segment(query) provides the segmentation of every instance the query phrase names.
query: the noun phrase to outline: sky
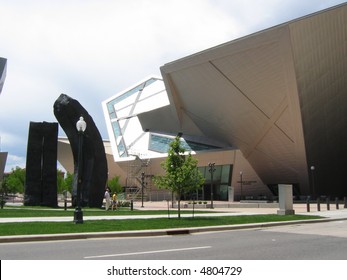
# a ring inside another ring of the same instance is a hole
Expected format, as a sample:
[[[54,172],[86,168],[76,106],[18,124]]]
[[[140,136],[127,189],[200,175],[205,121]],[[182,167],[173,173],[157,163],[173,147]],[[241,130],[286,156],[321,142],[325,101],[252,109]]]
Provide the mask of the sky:
[[[160,76],[160,66],[189,55],[317,11],[346,2],[337,0],[314,0],[310,1],[294,0],[100,0],[0,0],[0,57],[7,58],[7,73],[4,86],[0,97],[0,151],[9,153],[5,170],[9,172],[17,166],[25,168],[29,122],[57,122],[53,112],[53,104],[60,94],[64,93],[79,101],[93,118],[103,138],[108,138],[101,102],[151,75]],[[64,132],[59,126],[59,136],[65,136]]]

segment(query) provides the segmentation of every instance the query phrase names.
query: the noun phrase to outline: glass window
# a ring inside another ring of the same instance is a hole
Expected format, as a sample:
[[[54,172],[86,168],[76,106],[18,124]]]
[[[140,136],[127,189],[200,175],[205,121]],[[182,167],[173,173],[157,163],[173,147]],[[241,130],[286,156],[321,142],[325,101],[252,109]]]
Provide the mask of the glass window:
[[[229,165],[223,165],[222,168],[221,179],[221,183],[223,184],[230,185],[230,176],[231,166]]]
[[[162,136],[162,135],[151,134],[150,139],[149,146],[149,150],[150,150],[162,153],[167,153],[169,149],[170,145],[170,143],[175,139],[171,137]],[[183,148],[187,151],[199,151],[208,150],[219,149],[218,147],[199,143],[190,141],[187,141],[183,139],[181,139],[181,144]]]
[[[116,121],[112,123],[113,130],[115,137],[116,138],[120,136],[121,136],[121,131],[119,125],[117,121]]]
[[[230,178],[232,166],[230,165],[215,165],[215,171],[213,174],[213,179],[214,199],[217,200],[228,200],[228,187],[230,184],[231,179]],[[210,199],[211,187],[211,174],[209,171],[209,166],[204,166],[206,167],[201,167],[200,166],[199,171],[200,169],[205,178],[205,182],[204,187],[202,193],[202,199]]]

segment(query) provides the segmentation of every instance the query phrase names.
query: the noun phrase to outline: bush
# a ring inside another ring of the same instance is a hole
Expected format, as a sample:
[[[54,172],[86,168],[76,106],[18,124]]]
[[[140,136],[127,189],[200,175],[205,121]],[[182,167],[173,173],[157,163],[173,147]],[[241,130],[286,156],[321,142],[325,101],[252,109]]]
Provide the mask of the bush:
[[[130,207],[131,203],[130,201],[118,201],[118,207]]]
[[[5,206],[6,202],[5,196],[3,195],[1,195],[0,198],[0,206],[2,210],[4,206]]]

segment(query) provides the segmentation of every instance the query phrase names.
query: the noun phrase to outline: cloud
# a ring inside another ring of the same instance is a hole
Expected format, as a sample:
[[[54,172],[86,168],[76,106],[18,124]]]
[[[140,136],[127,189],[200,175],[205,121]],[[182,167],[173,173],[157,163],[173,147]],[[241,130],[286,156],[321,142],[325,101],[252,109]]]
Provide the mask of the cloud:
[[[25,157],[21,157],[9,154],[7,158],[5,172],[9,172],[17,168],[15,167],[25,168],[25,164],[26,160]]]
[[[23,145],[23,137],[17,136],[19,135],[14,132],[13,133],[9,133],[5,131],[0,130],[0,142],[1,146],[0,147],[1,151],[4,151],[4,149],[2,149],[2,146],[10,147],[14,147],[19,145]]]
[[[131,0],[70,0],[54,1],[34,0],[30,1],[12,0],[1,0],[0,19],[0,56],[8,58],[7,76],[0,99],[0,137],[14,140],[4,142],[2,147],[15,157],[25,158],[29,121],[56,121],[52,109],[53,103],[61,93],[65,93],[76,99],[89,111],[100,130],[103,138],[108,138],[101,105],[102,101],[151,74],[160,75],[159,67],[166,63],[260,30],[344,1],[339,1],[255,0]]]

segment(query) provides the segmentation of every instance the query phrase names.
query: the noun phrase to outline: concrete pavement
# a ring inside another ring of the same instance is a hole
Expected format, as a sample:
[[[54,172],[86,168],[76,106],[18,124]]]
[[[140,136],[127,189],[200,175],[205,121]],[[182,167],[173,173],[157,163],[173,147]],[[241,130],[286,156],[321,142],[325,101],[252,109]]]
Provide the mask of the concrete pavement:
[[[340,205],[338,210],[335,205],[330,205],[330,211],[323,203],[321,206],[321,211],[317,211],[317,206],[311,203],[310,208],[311,212],[307,212],[307,208],[306,204],[294,204],[295,215],[310,215],[321,216],[323,219],[315,220],[303,220],[284,222],[258,223],[254,224],[217,226],[209,227],[151,230],[114,232],[83,233],[71,234],[48,234],[12,236],[0,236],[0,243],[11,242],[38,241],[76,239],[99,238],[124,237],[147,236],[178,234],[187,234],[206,231],[213,231],[228,230],[269,227],[292,224],[322,222],[342,220],[347,220],[347,209]],[[215,209],[202,209],[210,213],[200,213],[197,208],[194,216],[225,216],[248,215],[271,214],[277,214],[278,207],[275,205],[261,205],[253,204],[233,203],[226,205],[220,202],[214,202]],[[33,217],[11,218],[0,218],[0,223],[31,222],[43,222],[47,221],[60,222],[72,221],[74,217]],[[107,216],[85,216],[83,220],[105,220],[128,219],[142,219],[165,218],[169,216],[167,215],[141,215],[117,216],[113,215]],[[167,210],[167,201],[162,202],[145,202],[143,209],[139,203],[135,203],[134,208],[138,210]],[[191,217],[193,214],[182,214],[181,217]],[[177,214],[170,213],[171,218],[177,217]]]

